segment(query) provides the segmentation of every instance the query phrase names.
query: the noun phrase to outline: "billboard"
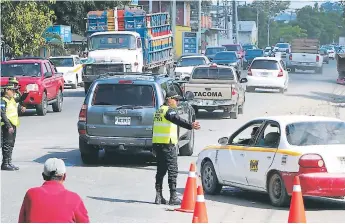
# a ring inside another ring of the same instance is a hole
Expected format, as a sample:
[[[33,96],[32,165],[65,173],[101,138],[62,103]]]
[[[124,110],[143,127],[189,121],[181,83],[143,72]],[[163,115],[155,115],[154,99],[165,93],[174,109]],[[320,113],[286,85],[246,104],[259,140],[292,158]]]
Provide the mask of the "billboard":
[[[60,25],[50,26],[46,31],[48,33],[54,33],[60,36],[62,41],[65,43],[71,43],[72,41],[72,37],[71,28],[70,26]],[[47,41],[51,41],[51,38],[46,38]]]
[[[182,41],[182,54],[194,54],[198,53],[198,40],[197,36],[198,36],[196,32],[183,32]]]

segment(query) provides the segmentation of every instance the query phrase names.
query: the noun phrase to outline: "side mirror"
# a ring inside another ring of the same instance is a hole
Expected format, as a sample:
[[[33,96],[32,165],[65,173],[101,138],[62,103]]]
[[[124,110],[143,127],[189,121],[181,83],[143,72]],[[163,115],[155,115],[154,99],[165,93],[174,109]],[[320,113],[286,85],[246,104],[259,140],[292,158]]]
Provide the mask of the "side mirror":
[[[291,69],[289,68],[285,69],[289,72],[291,72]]]
[[[194,93],[190,91],[187,91],[185,94],[185,98],[188,102],[189,101],[194,99]]]
[[[52,73],[50,72],[46,72],[44,75],[45,78],[49,78],[52,77]]]
[[[229,140],[229,138],[227,137],[223,137],[219,139],[218,142],[220,145],[227,145]]]
[[[247,78],[241,78],[240,81],[240,83],[247,83],[248,82]]]

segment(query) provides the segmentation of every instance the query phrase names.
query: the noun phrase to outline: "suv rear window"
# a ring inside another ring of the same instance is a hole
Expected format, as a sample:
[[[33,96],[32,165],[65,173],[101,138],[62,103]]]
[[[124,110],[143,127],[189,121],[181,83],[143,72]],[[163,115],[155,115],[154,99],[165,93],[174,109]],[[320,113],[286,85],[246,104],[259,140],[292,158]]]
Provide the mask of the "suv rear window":
[[[234,75],[231,68],[196,68],[195,69],[192,75],[192,79],[209,79],[228,80],[234,80]]]
[[[237,51],[241,50],[240,47],[241,46],[235,45],[225,45],[225,47],[227,50],[228,51]]]
[[[251,66],[251,69],[258,69],[275,70],[279,70],[279,67],[278,62],[270,60],[257,60],[253,61],[253,62]]]
[[[120,84],[99,84],[96,88],[94,94],[93,101],[92,105],[103,106],[120,106],[127,105],[131,106],[154,107],[155,105],[154,92],[152,86],[146,85],[121,84]]]

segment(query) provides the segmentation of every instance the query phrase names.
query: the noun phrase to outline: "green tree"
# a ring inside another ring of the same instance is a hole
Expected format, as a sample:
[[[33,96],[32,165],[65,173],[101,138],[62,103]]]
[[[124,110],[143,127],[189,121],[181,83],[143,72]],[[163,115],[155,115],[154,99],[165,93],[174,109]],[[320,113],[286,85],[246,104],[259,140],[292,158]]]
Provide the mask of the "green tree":
[[[279,38],[281,38],[285,41],[283,42],[287,42],[291,43],[293,39],[298,38],[306,38],[307,36],[307,31],[303,29],[298,26],[286,25],[284,25],[279,27],[279,31],[278,32]],[[278,42],[279,40],[275,41]]]
[[[25,54],[34,54],[45,44],[45,40],[42,36],[47,27],[51,25],[54,18],[54,12],[50,10],[48,6],[45,2],[23,1],[15,2],[10,1],[6,1],[1,3],[1,11],[3,12],[1,18],[1,26],[4,38],[5,43],[9,46],[10,50],[14,56],[19,56]]]

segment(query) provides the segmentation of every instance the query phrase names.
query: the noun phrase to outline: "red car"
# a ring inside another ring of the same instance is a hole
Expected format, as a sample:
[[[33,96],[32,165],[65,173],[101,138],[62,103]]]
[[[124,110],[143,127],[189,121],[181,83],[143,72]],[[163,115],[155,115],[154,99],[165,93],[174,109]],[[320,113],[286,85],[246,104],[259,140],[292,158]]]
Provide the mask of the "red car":
[[[241,56],[241,59],[243,59],[245,55],[244,49],[243,49],[241,44],[228,44],[226,45],[221,45],[225,47],[226,47],[227,51],[233,51],[237,52],[237,54]]]
[[[22,94],[25,90],[29,93],[24,102],[24,106],[28,109],[36,109],[37,114],[41,116],[46,116],[48,105],[52,105],[53,111],[58,112],[62,111],[64,84],[63,73],[58,73],[54,65],[49,60],[41,58],[21,58],[18,59],[1,62],[1,86],[8,84],[9,77],[16,77],[19,82],[20,89],[19,90]]]

